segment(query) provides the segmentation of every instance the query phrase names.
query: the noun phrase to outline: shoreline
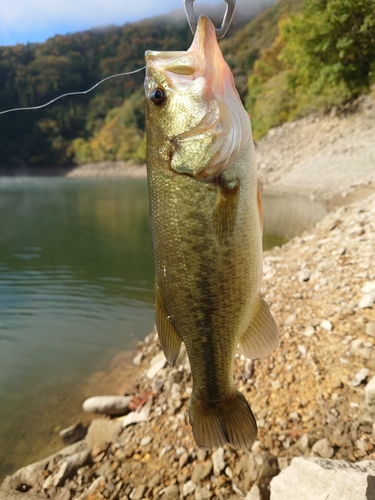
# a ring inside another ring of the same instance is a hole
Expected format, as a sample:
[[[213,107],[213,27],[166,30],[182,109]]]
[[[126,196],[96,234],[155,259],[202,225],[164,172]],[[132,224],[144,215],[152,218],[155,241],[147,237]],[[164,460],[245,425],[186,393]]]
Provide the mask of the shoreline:
[[[354,462],[375,459],[375,443],[374,416],[365,405],[365,385],[375,374],[375,302],[363,308],[364,290],[375,284],[375,271],[372,264],[375,247],[375,170],[357,168],[358,179],[354,182],[350,170],[353,151],[349,149],[344,160],[337,143],[342,137],[318,147],[328,122],[334,120],[334,134],[349,125],[330,117],[324,122],[316,117],[302,120],[299,128],[286,124],[264,138],[258,146],[261,178],[266,192],[301,193],[324,204],[329,212],[314,228],[265,253],[262,289],[280,328],[281,346],[271,357],[249,363],[238,356],[235,361],[235,383],[251,403],[259,425],[259,436],[251,451],[233,451],[225,447],[223,453],[198,451],[193,440],[187,414],[191,387],[191,375],[187,358],[182,357],[179,368],[164,366],[149,379],[147,375],[153,359],[161,354],[156,334],[149,334],[137,349],[141,361],[138,367],[129,363],[127,374],[135,395],[153,394],[152,404],[147,421],[123,428],[122,420],[92,415],[88,437],[74,446],[69,453],[17,471],[0,486],[0,500],[9,498],[2,495],[2,488],[28,483],[35,498],[54,498],[57,494],[78,500],[110,498],[161,498],[174,500],[182,494],[186,499],[207,498],[244,498],[250,489],[267,490],[272,478],[289,465],[293,457],[316,457]],[[305,125],[315,139],[310,141],[312,155],[305,151],[305,160],[296,163],[292,171],[284,153],[296,147],[288,144],[288,138]],[[306,175],[306,170],[319,163],[319,157],[340,154],[342,169],[333,169],[334,177],[316,187]],[[66,475],[67,457],[81,456],[77,467]],[[366,117],[365,130],[375,131],[375,118]],[[366,157],[368,162],[374,161],[373,150],[375,146],[371,142]],[[96,171],[90,165],[77,168],[81,174]],[[358,128],[359,117],[350,117],[352,130]],[[273,151],[266,167],[261,166],[267,152]],[[107,427],[107,433],[98,432],[97,425]],[[119,388],[119,393],[129,392],[125,387]],[[121,367],[116,375],[122,376]]]
[[[146,178],[146,164],[138,165],[130,162],[120,161],[102,161],[104,162],[91,163],[80,165],[76,165],[64,167],[0,167],[0,177],[21,177],[25,176],[36,177],[56,177],[79,178]]]

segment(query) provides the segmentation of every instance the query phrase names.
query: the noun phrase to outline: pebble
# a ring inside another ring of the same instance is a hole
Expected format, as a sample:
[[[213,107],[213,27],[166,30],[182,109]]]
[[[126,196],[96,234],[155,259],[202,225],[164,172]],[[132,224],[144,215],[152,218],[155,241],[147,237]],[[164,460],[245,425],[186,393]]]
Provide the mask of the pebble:
[[[309,326],[307,326],[303,333],[304,336],[306,337],[310,337],[315,334],[315,328],[311,325]]]
[[[323,320],[320,324],[321,328],[324,330],[329,332],[333,330],[333,324],[328,320]]]
[[[318,455],[323,458],[332,458],[334,454],[334,449],[327,438],[325,438],[318,440],[312,447],[312,451]]]
[[[130,396],[95,396],[97,397],[92,397],[84,401],[83,406],[83,411],[90,413],[96,413],[110,415],[122,415],[129,411],[129,404],[133,398]]]
[[[375,338],[375,322],[371,321],[368,324],[367,322],[365,333],[370,336]]]
[[[367,384],[365,388],[365,402],[367,406],[370,411],[375,411],[375,375],[374,375]]]
[[[370,370],[366,368],[364,368],[355,374],[355,375],[353,380],[349,382],[349,385],[353,387],[355,387],[359,386],[362,382],[366,380],[370,372]]]
[[[363,295],[363,296],[359,302],[358,306],[360,309],[371,308],[372,308],[373,305],[375,301],[375,294],[365,294],[367,295]]]
[[[223,448],[218,448],[217,450],[212,453],[213,471],[215,476],[219,476],[221,472],[224,468],[225,464],[223,456],[224,456],[224,452]]]
[[[194,492],[196,487],[196,484],[191,480],[189,481],[183,485],[183,489],[182,491],[183,497],[187,496]]]

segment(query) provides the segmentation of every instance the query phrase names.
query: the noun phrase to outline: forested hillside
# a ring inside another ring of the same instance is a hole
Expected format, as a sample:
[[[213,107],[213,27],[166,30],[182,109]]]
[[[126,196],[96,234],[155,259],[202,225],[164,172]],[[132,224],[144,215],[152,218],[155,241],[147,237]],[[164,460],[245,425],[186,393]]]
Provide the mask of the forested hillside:
[[[224,40],[220,42],[224,54],[234,74],[239,92],[252,118],[254,137],[259,138],[270,128],[314,110],[340,106],[363,92],[368,92],[375,79],[375,0],[281,0],[251,21],[238,19]],[[106,160],[130,160],[141,164],[145,159],[143,72],[109,80],[88,95],[65,98],[42,110],[0,115],[0,166],[39,165],[55,166]],[[63,93],[87,89],[106,76],[137,69],[144,65],[144,51],[149,50],[187,50],[193,38],[185,17],[172,15],[103,30],[96,30],[65,36],[56,36],[45,43],[0,47],[0,111],[12,107],[40,105]]]
[[[59,166],[79,162],[122,159],[143,162],[145,157],[143,85],[144,73],[109,80],[88,95],[65,98],[42,110],[12,113],[0,116],[0,166],[37,165]],[[18,45],[13,47],[0,47],[0,110],[22,106],[34,106],[42,104],[62,93],[85,90],[103,78],[116,73],[134,70],[144,65],[144,52],[149,49],[158,50],[186,50],[193,39],[185,16],[166,16],[104,30],[95,30],[64,36],[56,36],[41,44]],[[299,3],[299,0],[281,0],[280,5],[274,7],[249,30],[248,19],[236,19],[223,43],[223,50],[233,69],[243,98],[247,95],[247,76],[261,48],[271,44],[276,34],[279,12],[290,4]]]

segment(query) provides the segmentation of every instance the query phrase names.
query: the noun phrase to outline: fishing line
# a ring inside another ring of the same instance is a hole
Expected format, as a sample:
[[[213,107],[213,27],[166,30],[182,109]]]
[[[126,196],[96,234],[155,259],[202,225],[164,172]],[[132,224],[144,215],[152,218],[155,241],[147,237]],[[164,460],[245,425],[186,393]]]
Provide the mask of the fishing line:
[[[87,90],[83,91],[71,92],[63,94],[42,105],[30,107],[14,108],[3,111],[0,111],[0,115],[16,111],[29,110],[37,110],[46,107],[60,99],[64,97],[76,95],[81,95],[89,93],[101,84],[106,81],[113,78],[130,75],[144,70],[147,67],[145,66],[136,70],[124,73],[121,73],[109,76],[103,79]]]

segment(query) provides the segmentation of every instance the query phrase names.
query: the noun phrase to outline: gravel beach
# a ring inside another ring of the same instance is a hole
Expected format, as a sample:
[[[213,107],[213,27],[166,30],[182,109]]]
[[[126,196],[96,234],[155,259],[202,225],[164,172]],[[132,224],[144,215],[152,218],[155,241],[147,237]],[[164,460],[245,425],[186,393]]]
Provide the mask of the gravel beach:
[[[121,395],[128,395],[124,416],[104,414],[93,420],[84,439],[72,429],[65,434],[65,442],[81,439],[54,455],[20,470],[6,479],[0,489],[0,500],[27,499],[81,500],[202,499],[221,499],[272,500],[306,498],[291,491],[283,497],[283,478],[293,458],[293,470],[319,467],[323,475],[336,468],[342,470],[350,461],[350,474],[358,488],[355,493],[337,498],[354,500],[375,498],[374,465],[375,452],[375,104],[371,97],[363,97],[345,115],[311,116],[270,131],[257,145],[259,175],[265,191],[304,194],[324,203],[330,211],[314,228],[265,253],[262,290],[279,326],[281,340],[279,348],[268,358],[251,361],[238,356],[235,361],[235,385],[243,392],[250,403],[259,426],[258,439],[250,450],[219,449],[207,452],[196,448],[188,421],[188,406],[192,384],[189,362],[184,349],[174,369],[167,365],[154,332],[147,336],[134,355],[134,373]],[[303,481],[302,473],[293,473],[293,478]],[[332,480],[318,480],[321,488]],[[298,460],[306,460],[310,466],[299,465]],[[360,491],[362,476],[365,489]]]

